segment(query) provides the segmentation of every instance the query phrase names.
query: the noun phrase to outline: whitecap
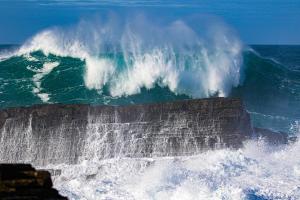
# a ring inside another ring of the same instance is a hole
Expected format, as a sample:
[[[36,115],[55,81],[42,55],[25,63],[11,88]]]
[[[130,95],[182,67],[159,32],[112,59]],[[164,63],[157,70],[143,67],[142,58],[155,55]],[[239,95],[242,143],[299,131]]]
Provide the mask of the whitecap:
[[[32,90],[34,94],[35,94],[45,103],[49,102],[50,98],[48,93],[46,93],[42,92],[43,88],[41,86],[42,79],[47,75],[55,68],[61,64],[58,62],[48,62],[44,63],[42,68],[40,69],[36,69],[28,68],[37,73],[32,78],[34,85],[33,90]]]
[[[37,34],[20,47],[16,54],[22,55],[41,50],[46,56],[50,54],[78,58],[85,62],[86,67],[83,75],[85,85],[88,89],[101,91],[104,86],[108,86],[109,94],[114,97],[126,96],[139,93],[142,88],[151,89],[157,84],[164,87],[168,87],[171,91],[177,94],[185,94],[195,98],[212,96],[210,95],[227,96],[230,92],[232,87],[239,85],[243,71],[242,64],[242,43],[231,28],[218,21],[214,21],[201,32],[197,31],[194,24],[183,20],[177,20],[161,25],[152,22],[145,17],[136,16],[129,18],[122,25],[112,18],[101,24],[83,21],[76,26],[69,28],[50,28]],[[120,62],[120,54],[124,61]]]

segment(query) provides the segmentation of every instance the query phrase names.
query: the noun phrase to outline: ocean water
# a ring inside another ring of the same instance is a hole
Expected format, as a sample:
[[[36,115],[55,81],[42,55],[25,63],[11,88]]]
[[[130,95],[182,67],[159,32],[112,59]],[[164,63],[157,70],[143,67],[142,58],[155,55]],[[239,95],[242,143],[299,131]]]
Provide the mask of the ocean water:
[[[298,134],[300,125],[300,46],[245,45],[231,28],[222,23],[208,24],[200,24],[206,28],[199,31],[194,24],[184,20],[177,20],[163,24],[140,18],[121,25],[110,21],[100,25],[88,23],[84,21],[73,27],[61,27],[51,28],[41,31],[21,45],[0,45],[0,108],[12,107],[48,103],[78,103],[120,105],[169,101],[183,99],[202,98],[216,96],[229,96],[242,98],[255,126],[284,132],[288,134]],[[196,156],[159,158],[123,158],[108,160],[81,160],[77,165],[37,166],[42,168],[61,169],[63,174],[54,177],[54,186],[71,199],[251,199],[300,199],[300,171],[299,142],[282,147],[272,147],[262,142],[249,141],[241,150],[226,150],[210,151]]]

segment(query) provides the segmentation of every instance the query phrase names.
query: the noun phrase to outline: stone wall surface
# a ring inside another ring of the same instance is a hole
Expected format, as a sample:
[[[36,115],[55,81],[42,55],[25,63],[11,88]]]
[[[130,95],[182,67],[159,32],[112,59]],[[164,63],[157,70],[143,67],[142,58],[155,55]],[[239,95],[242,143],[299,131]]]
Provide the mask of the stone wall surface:
[[[28,162],[37,165],[59,164],[60,163],[73,164],[86,159],[102,159],[116,157],[125,157],[179,156],[195,154],[209,149],[230,148],[240,148],[243,142],[252,136],[252,129],[249,115],[244,108],[241,100],[230,98],[209,98],[211,99],[188,100],[163,103],[141,105],[119,106],[64,105],[59,104],[45,105],[40,105],[24,108],[11,108],[0,111],[0,162]]]

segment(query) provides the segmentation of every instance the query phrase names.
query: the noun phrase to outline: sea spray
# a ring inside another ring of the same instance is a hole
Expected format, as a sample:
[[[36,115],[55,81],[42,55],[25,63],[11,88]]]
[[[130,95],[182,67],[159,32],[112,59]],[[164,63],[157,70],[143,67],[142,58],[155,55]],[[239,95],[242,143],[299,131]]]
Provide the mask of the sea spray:
[[[269,146],[262,141],[259,142],[251,141],[242,150],[226,150],[210,151],[196,156],[140,159],[129,158],[106,160],[99,162],[85,160],[81,164],[75,165],[49,166],[49,168],[62,169],[62,175],[53,178],[55,187],[59,189],[62,194],[66,195],[71,199],[157,199],[178,199],[182,200],[205,199],[230,199],[234,200],[253,199],[290,199],[295,200],[300,198],[300,173],[299,141],[288,146],[277,148]]]
[[[157,85],[169,88],[173,93],[184,94],[194,97],[208,97],[212,95],[227,96],[232,88],[239,85],[242,71],[242,45],[238,37],[234,35],[230,28],[221,26],[217,21],[212,25],[200,31],[183,19],[177,20],[163,24],[151,22],[145,17],[136,16],[127,19],[125,25],[118,27],[110,20],[93,26],[88,22],[83,21],[73,28],[51,28],[43,31],[34,36],[19,48],[15,55],[30,54],[41,50],[46,56],[50,54],[58,56],[78,58],[84,61],[86,66],[84,75],[84,83],[87,88],[102,91],[106,85],[110,95],[114,97],[124,96],[140,93],[142,88],[152,89]]]

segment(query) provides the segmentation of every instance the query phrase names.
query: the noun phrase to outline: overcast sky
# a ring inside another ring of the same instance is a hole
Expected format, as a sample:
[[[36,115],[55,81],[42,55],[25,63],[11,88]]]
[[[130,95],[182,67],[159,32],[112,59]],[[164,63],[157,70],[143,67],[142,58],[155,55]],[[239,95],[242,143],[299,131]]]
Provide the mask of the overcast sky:
[[[157,16],[179,18],[186,15],[203,14],[207,14],[219,16],[227,23],[236,29],[245,43],[252,44],[300,44],[300,0],[199,0],[101,0],[88,0],[84,1],[74,0],[0,0],[0,44],[20,44],[29,37],[41,30],[53,26],[63,26],[75,24],[82,18],[88,18],[97,15],[104,15],[109,12],[119,13],[121,15],[128,13],[140,11]]]

